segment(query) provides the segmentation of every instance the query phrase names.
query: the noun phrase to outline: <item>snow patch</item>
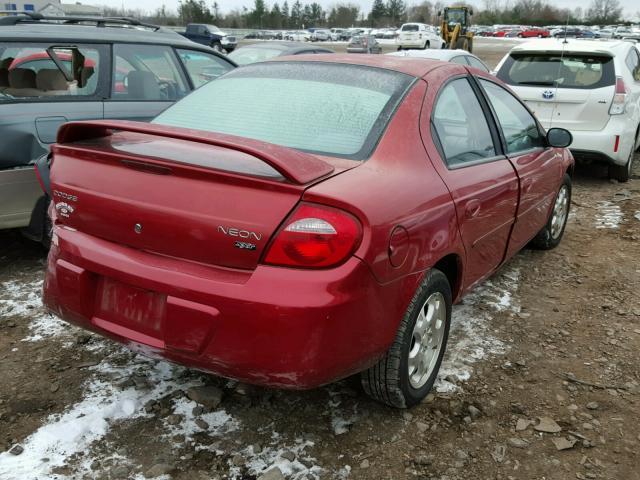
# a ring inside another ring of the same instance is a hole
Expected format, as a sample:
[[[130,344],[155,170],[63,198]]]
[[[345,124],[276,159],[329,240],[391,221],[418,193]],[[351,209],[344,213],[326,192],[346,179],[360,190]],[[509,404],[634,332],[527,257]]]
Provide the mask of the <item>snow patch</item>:
[[[505,345],[490,331],[489,324],[495,312],[512,311],[516,313],[520,311],[520,306],[514,296],[517,290],[520,273],[518,269],[512,269],[503,273],[498,277],[486,282],[464,297],[463,302],[453,307],[451,329],[446,352],[435,386],[436,391],[442,393],[452,392],[458,389],[456,384],[469,380],[473,371],[473,364],[491,355],[504,353],[506,349]],[[452,378],[456,383],[447,380]]]
[[[317,460],[304,452],[309,447],[314,447],[314,442],[300,438],[295,439],[295,443],[287,446],[277,442],[278,435],[273,444],[256,452],[253,446],[248,447],[238,453],[245,459],[249,473],[258,476],[275,467],[279,468],[285,477],[295,480],[307,479],[312,478],[319,479],[324,470],[320,467],[314,464]],[[231,464],[230,473],[233,478],[241,478],[240,470]]]
[[[597,203],[596,209],[597,209],[595,216],[595,227],[598,229],[617,229],[624,219],[624,215],[619,205],[613,203],[609,201],[602,201]]]

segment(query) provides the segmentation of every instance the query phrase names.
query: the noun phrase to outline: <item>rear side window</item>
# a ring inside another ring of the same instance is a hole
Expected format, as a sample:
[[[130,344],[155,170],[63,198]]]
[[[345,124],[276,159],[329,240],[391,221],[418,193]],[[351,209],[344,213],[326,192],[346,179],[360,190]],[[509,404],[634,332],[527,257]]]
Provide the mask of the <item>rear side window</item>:
[[[543,148],[545,143],[534,118],[521,103],[506,90],[492,82],[481,79],[479,79],[495,111],[506,141],[508,153],[513,153],[520,152],[535,148]]]
[[[475,163],[486,158],[494,157],[496,153],[493,141],[486,118],[478,99],[467,79],[461,78],[448,83],[439,94],[432,116],[433,125],[444,154],[446,162],[450,167],[457,167],[469,163]]]
[[[631,48],[629,53],[626,59],[626,64],[635,80],[640,80],[640,60],[638,52],[635,48]]]
[[[16,99],[23,101],[35,100],[64,99],[95,96],[98,88],[99,73],[102,67],[100,49],[95,47],[69,46],[56,46],[29,44],[0,44],[0,102]]]
[[[615,85],[615,74],[613,58],[601,56],[552,53],[554,54],[513,54],[509,56],[496,76],[508,84],[527,86],[549,86],[561,88],[584,89],[593,89]]]
[[[169,108],[155,119],[154,123],[236,135],[312,152],[358,160],[366,159],[373,150],[399,102],[414,81],[414,77],[395,72],[375,68],[325,63],[299,62],[267,62],[236,69],[204,86]]]

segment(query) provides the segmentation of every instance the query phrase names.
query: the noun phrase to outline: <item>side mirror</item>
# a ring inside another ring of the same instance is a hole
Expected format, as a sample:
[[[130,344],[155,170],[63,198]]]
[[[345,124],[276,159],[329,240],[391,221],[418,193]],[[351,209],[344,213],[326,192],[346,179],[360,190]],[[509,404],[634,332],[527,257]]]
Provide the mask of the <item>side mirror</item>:
[[[547,137],[546,135],[548,145],[553,147],[560,148],[565,148],[571,145],[573,138],[572,134],[568,130],[561,128],[551,128],[547,133]]]

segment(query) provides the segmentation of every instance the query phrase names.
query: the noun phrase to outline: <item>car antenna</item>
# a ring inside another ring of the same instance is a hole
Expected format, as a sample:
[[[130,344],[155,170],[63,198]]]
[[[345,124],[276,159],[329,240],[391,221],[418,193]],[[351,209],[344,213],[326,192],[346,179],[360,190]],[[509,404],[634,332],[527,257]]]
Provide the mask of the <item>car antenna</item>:
[[[567,35],[568,24],[569,20],[568,14],[565,26],[565,36],[562,42],[562,47],[560,60],[557,71],[556,76],[555,82],[554,101],[554,105],[552,111],[549,125],[549,129],[551,129],[553,124],[554,119],[558,104],[557,97],[559,85],[559,81],[560,69],[562,69],[565,50],[565,46],[568,44]]]

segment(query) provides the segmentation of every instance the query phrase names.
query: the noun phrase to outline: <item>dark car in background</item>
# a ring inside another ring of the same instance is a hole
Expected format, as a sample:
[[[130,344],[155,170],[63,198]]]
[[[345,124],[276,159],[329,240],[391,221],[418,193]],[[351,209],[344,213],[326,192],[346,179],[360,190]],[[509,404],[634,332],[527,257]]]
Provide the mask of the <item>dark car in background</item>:
[[[208,46],[219,52],[232,52],[237,46],[237,38],[222,31],[216,25],[191,23],[187,25],[185,32],[178,32],[182,35],[192,41],[200,44]]]
[[[33,167],[36,161],[46,156],[60,126],[71,120],[120,119],[148,121],[199,86],[236,67],[234,63],[210,48],[192,42],[172,31],[132,20],[103,18],[75,20],[67,16],[63,25],[58,17],[45,17],[35,14],[0,17],[0,186],[0,229],[21,228],[26,235],[35,240],[46,240],[48,199],[42,196]],[[54,202],[65,202],[54,194]]]
[[[310,44],[302,44],[298,42],[290,42],[275,41],[271,42],[266,42],[247,45],[242,47],[231,53],[228,57],[238,65],[245,65],[268,60],[275,57],[291,55],[312,54],[331,54],[336,52],[327,48],[315,46]]]
[[[347,47],[347,53],[377,54],[382,54],[382,48],[373,35],[358,35],[353,37],[352,37]]]

